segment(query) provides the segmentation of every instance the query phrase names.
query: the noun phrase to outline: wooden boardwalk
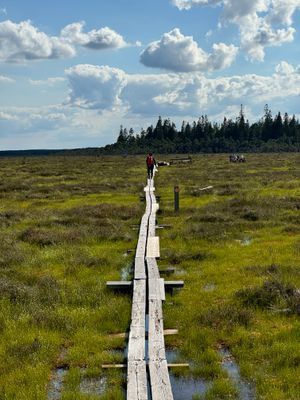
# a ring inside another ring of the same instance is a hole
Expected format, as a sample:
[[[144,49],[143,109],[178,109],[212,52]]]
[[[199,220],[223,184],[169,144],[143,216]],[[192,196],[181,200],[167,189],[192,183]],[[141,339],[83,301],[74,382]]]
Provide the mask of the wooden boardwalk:
[[[148,179],[147,185],[144,189],[146,201],[146,210],[141,222],[135,258],[133,288],[132,309],[130,330],[128,344],[127,387],[127,400],[173,400],[173,396],[169,376],[165,350],[162,303],[165,298],[165,291],[164,280],[160,276],[156,258],[160,256],[159,237],[155,235],[156,219],[156,213],[159,207],[154,194],[153,180]]]

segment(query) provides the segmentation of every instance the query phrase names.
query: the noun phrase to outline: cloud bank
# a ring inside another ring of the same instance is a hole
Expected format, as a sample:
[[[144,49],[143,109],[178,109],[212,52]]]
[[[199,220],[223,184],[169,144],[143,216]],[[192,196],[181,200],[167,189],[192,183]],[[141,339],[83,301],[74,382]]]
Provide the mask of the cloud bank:
[[[66,71],[70,89],[68,104],[101,111],[115,110],[119,108],[123,112],[142,116],[163,114],[172,115],[198,115],[204,113],[214,114],[229,106],[234,106],[243,103],[256,109],[259,104],[262,109],[265,102],[281,101],[289,97],[296,99],[300,94],[300,70],[285,62],[281,62],[276,67],[273,76],[263,76],[254,74],[244,75],[236,75],[229,77],[208,78],[197,72],[189,74],[174,74],[146,75],[138,74],[130,75],[121,70],[113,68],[88,65],[78,65]]]
[[[103,145],[113,142],[116,138],[120,124],[136,128],[149,126],[160,115],[169,117],[181,124],[182,119],[196,119],[206,113],[212,120],[221,121],[223,117],[234,118],[238,115],[240,104],[245,105],[246,117],[253,121],[262,116],[264,104],[268,103],[274,113],[281,111],[298,112],[300,89],[300,68],[283,61],[276,66],[273,76],[265,76],[254,74],[209,78],[198,72],[187,74],[183,73],[147,74],[127,74],[120,69],[103,66],[80,64],[66,70],[66,76],[69,86],[69,94],[64,104],[39,107],[0,107],[1,148],[26,148],[30,147],[41,148],[73,147]],[[47,84],[47,80],[34,83],[29,83],[34,85]],[[63,80],[55,77],[55,82]]]

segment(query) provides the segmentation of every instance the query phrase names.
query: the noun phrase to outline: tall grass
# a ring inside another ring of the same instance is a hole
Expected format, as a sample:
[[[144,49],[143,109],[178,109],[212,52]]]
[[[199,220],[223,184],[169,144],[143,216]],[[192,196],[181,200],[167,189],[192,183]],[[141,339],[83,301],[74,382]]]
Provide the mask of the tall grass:
[[[208,399],[230,399],[238,397],[238,390],[222,368],[218,350],[221,346],[229,348],[239,365],[242,376],[254,385],[257,399],[299,399],[299,341],[298,291],[300,287],[299,168],[298,154],[262,155],[248,155],[246,164],[230,164],[226,155],[200,155],[193,157],[193,164],[161,167],[155,178],[156,191],[161,197],[158,222],[172,228],[157,231],[161,238],[161,265],[174,265],[176,269],[174,279],[185,279],[185,288],[168,296],[164,306],[164,324],[166,328],[179,328],[179,335],[166,338],[166,344],[180,350],[180,361],[190,360],[191,371],[178,371],[211,381],[210,390],[202,397]],[[103,376],[102,363],[124,361],[125,340],[112,337],[111,333],[125,332],[129,326],[131,308],[130,295],[113,293],[106,289],[106,280],[120,279],[122,268],[132,261],[133,254],[125,257],[127,250],[135,248],[138,232],[131,227],[138,224],[144,211],[144,204],[138,200],[146,181],[144,157],[65,157],[1,158],[0,183],[0,270],[0,398],[8,400],[46,399],[51,377],[57,365],[68,366],[62,392],[62,399],[95,398],[81,392],[80,383],[85,375],[96,377]],[[113,370],[107,373],[107,390],[101,399],[124,399],[124,373]],[[180,185],[180,212],[174,213],[173,190],[175,185]],[[209,185],[214,187],[209,193],[198,190]]]

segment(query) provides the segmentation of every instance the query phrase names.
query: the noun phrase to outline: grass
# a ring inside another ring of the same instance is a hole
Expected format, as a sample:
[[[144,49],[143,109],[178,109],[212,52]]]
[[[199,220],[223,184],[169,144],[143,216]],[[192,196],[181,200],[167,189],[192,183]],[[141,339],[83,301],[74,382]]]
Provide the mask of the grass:
[[[109,333],[125,332],[129,326],[131,307],[130,296],[112,293],[106,289],[106,280],[120,278],[121,270],[132,256],[124,257],[126,251],[135,247],[138,233],[130,227],[138,223],[145,207],[137,200],[144,180],[144,171],[137,169],[135,158],[127,158],[126,162],[132,172],[130,180],[122,165],[125,160],[110,158],[80,158],[51,157],[45,158],[1,159],[0,220],[1,229],[0,260],[1,275],[0,282],[0,344],[1,374],[0,399],[46,399],[51,376],[56,366],[62,364],[68,366],[62,398],[67,399],[92,398],[80,392],[80,372],[83,367],[96,376],[102,376],[101,364],[108,362],[122,362],[123,356],[118,350],[126,345],[122,339],[110,339]],[[124,398],[124,374],[113,370],[107,377],[107,391],[101,398],[106,399]],[[117,166],[119,174],[114,174]]]
[[[67,365],[61,399],[124,399],[125,376],[119,371],[102,372],[101,363],[123,362],[124,339],[110,337],[110,333],[125,332],[129,327],[131,307],[130,296],[111,292],[106,289],[105,281],[120,279],[122,269],[133,262],[134,254],[126,251],[135,248],[138,232],[131,227],[138,224],[146,206],[138,198],[146,182],[144,157],[65,157],[1,158],[0,183],[0,269],[0,399],[47,399],[50,379],[56,366]],[[299,399],[300,349],[299,295],[300,281],[300,175],[298,154],[247,155],[247,164],[230,164],[226,155],[199,155],[192,158],[194,163],[160,168],[155,180],[156,191],[161,197],[158,223],[172,228],[159,230],[161,250],[160,265],[174,265],[176,269],[174,279],[184,279],[186,287],[172,296],[168,295],[164,307],[164,328],[179,328],[179,335],[166,338],[167,346],[180,350],[180,360],[191,362],[190,371],[179,370],[177,374],[187,374],[210,381],[210,388],[200,399],[238,399],[238,389],[221,366],[220,347],[228,348],[239,366],[242,377],[254,386],[257,399],[295,400]],[[81,393],[80,384],[85,376],[95,378],[106,375],[107,391],[101,396]],[[180,185],[180,212],[174,213],[173,190],[174,185]],[[198,188],[213,185],[212,191],[202,192]]]
[[[217,350],[220,345],[229,348],[239,365],[242,376],[251,383],[255,389],[257,399],[300,399],[299,380],[295,379],[300,370],[299,321],[299,290],[300,286],[299,265],[300,260],[299,243],[299,217],[300,203],[299,176],[299,155],[248,155],[246,164],[233,166],[226,162],[226,157],[203,155],[195,158],[192,165],[179,167],[175,170],[160,170],[156,180],[158,189],[168,187],[169,191],[162,199],[159,223],[172,225],[174,229],[161,231],[161,256],[166,258],[163,262],[173,263],[180,272],[180,278],[185,280],[185,287],[174,299],[169,298],[166,303],[164,313],[166,327],[178,326],[180,334],[177,338],[167,338],[167,344],[179,347],[185,358],[193,361],[192,373],[215,383],[203,397],[207,399],[235,398],[237,394],[224,383]],[[173,211],[173,184],[181,187],[180,211],[177,216]],[[199,188],[213,185],[213,191],[202,194]],[[191,255],[200,253],[206,255],[195,261]]]

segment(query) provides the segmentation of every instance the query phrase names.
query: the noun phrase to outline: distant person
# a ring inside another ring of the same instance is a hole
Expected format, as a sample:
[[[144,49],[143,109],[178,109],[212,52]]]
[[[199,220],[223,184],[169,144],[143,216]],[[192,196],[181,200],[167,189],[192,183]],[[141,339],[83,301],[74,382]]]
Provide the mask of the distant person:
[[[153,178],[153,174],[154,166],[158,165],[157,164],[154,158],[152,153],[150,152],[147,156],[146,160],[147,170],[148,178],[151,179]]]

